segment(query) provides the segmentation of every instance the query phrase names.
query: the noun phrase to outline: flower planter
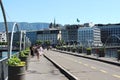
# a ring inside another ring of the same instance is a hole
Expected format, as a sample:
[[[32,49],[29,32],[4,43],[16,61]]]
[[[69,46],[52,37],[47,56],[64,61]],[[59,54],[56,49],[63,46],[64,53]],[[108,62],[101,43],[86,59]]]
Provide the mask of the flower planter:
[[[96,48],[96,53],[97,53],[99,57],[105,57],[105,55],[104,48],[98,48],[97,50]]]
[[[119,61],[120,59],[120,50],[118,50],[117,53],[117,61]]]
[[[80,49],[79,48],[78,53],[82,53],[82,49]]]
[[[67,47],[67,51],[70,51],[70,47]]]
[[[87,50],[87,55],[91,55],[91,50]]]
[[[76,47],[72,47],[72,52],[76,52]]]
[[[72,49],[72,52],[75,52],[75,49]]]
[[[20,60],[15,54],[14,56],[10,57],[12,58],[9,58],[7,62],[8,66],[8,80],[25,80],[25,62]]]
[[[99,57],[105,57],[105,55],[104,51],[99,51],[98,55],[99,53]]]
[[[24,61],[25,63],[25,69],[28,70],[29,61],[29,57],[19,57],[21,61]]]
[[[63,47],[63,50],[66,51],[68,49],[65,47]]]
[[[8,80],[25,80],[25,66],[8,66]]]
[[[90,55],[91,55],[91,48],[88,48],[86,49],[87,53],[85,54]]]
[[[24,50],[20,52],[19,58],[20,60],[25,62],[25,68],[27,71],[28,67],[29,60],[30,58],[29,51],[25,50]]]
[[[77,52],[80,53],[82,53],[82,49],[81,48],[77,48]]]

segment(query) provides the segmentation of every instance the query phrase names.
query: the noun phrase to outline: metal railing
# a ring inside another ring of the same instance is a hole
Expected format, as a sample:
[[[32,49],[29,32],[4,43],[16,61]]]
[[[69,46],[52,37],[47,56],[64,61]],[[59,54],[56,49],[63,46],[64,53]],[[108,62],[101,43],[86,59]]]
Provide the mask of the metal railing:
[[[7,80],[8,72],[8,65],[6,64],[8,59],[6,56],[5,58],[1,59],[0,62],[0,80]]]

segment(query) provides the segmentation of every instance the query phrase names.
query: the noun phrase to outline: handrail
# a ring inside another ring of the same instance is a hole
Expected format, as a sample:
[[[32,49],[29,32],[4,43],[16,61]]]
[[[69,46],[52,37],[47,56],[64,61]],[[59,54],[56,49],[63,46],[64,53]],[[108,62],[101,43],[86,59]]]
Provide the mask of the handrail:
[[[8,57],[5,57],[1,59],[0,58],[0,62],[4,60],[8,59]]]
[[[6,57],[0,59],[0,62],[4,60],[8,59],[7,55]],[[17,52],[12,55],[13,56],[17,54],[19,54],[19,52]]]

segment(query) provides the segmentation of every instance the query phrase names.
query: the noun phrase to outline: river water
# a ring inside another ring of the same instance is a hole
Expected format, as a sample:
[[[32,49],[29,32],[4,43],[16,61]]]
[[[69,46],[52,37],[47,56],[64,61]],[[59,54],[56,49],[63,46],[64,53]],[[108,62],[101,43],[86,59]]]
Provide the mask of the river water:
[[[4,52],[3,50],[2,54],[2,58],[3,58],[7,57],[8,53],[9,52]],[[14,51],[11,53],[14,54],[18,52]]]

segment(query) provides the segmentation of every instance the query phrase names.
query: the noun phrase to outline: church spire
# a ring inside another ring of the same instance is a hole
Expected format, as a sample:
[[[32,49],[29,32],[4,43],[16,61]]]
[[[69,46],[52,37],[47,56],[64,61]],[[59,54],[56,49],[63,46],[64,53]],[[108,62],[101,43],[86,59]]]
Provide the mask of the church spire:
[[[54,17],[54,24],[53,26],[55,29],[56,25],[56,21]]]

